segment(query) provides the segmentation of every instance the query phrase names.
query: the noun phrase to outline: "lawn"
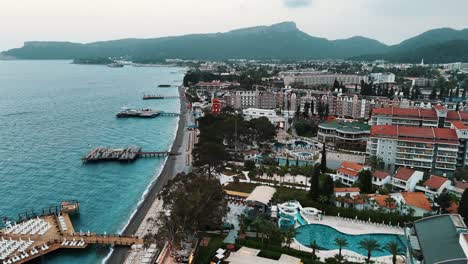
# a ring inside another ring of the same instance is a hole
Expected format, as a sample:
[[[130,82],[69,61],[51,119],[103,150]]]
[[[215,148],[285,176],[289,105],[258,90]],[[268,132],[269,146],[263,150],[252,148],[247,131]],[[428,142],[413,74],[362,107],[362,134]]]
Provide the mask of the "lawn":
[[[256,184],[240,182],[234,183],[236,182],[232,182],[223,188],[226,190],[235,191],[237,192],[250,193],[254,190],[257,185]]]

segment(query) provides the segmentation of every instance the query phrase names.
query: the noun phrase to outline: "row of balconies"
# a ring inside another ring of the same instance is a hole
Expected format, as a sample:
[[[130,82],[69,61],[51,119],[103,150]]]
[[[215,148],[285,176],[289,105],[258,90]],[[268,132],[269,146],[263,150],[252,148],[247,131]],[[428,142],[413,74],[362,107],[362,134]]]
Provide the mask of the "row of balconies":
[[[429,156],[433,156],[433,151],[427,151],[410,148],[402,147],[398,147],[397,149],[397,153],[408,154],[413,154]]]
[[[395,162],[396,165],[400,165],[410,167],[415,167],[428,168],[428,169],[432,168],[432,162],[427,162],[415,161],[404,159],[399,159],[397,158]]]

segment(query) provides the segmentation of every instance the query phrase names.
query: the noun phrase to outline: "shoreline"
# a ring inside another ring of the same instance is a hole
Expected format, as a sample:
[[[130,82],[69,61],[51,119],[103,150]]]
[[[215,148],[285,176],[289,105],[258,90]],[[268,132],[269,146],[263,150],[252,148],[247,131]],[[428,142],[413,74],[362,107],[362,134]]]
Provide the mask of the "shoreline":
[[[177,158],[179,156],[168,156],[162,169],[160,172],[158,177],[151,183],[149,188],[141,203],[140,202],[127,224],[121,232],[122,235],[131,235],[135,234],[152,205],[155,199],[157,199],[157,194],[162,190],[169,180],[173,178],[176,172]],[[180,114],[175,137],[170,151],[175,152],[184,153],[186,150],[181,149],[187,126],[186,109],[186,103],[183,94],[183,87],[179,87],[180,105]],[[106,258],[101,263],[124,263],[130,249],[121,247],[114,247]]]

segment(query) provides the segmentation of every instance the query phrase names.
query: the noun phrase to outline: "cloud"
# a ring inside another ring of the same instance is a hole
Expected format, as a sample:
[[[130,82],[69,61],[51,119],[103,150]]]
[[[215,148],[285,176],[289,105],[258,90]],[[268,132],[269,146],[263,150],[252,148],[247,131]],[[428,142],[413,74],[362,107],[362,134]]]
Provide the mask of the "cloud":
[[[312,0],[282,0],[284,5],[291,8],[298,8],[307,6],[311,4],[312,2]]]

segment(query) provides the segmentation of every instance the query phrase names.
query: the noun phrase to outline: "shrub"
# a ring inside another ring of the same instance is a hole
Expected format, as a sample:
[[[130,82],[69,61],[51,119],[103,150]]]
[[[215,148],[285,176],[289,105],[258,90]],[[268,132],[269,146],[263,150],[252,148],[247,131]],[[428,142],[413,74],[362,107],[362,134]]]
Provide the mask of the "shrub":
[[[252,160],[248,160],[244,162],[244,169],[248,171],[253,171],[251,170],[255,169],[255,162]]]

